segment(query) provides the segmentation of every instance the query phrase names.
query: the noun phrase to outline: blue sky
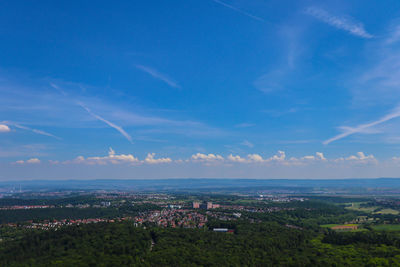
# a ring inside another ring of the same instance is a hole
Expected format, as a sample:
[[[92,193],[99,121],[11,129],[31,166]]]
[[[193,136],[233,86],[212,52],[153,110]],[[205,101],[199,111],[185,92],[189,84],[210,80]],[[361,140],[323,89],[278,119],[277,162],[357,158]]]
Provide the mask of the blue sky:
[[[398,176],[400,169],[400,1],[304,1],[184,0],[162,1],[143,1],[55,1],[3,1],[0,11],[0,179],[127,178],[212,177],[273,178],[336,178]]]

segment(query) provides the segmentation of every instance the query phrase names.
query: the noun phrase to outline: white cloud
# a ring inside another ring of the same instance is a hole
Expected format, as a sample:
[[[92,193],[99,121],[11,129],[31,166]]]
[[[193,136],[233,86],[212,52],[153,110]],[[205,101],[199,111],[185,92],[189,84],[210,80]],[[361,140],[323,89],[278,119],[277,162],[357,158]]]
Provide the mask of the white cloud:
[[[278,153],[267,159],[264,159],[261,155],[257,154],[249,154],[248,153],[247,158],[243,158],[238,155],[234,156],[231,153],[227,158],[227,160],[232,162],[249,163],[263,163],[280,161],[284,161],[286,156],[284,151],[278,151]]]
[[[105,123],[111,127],[115,129],[119,132],[131,143],[133,143],[131,136],[121,127],[109,121],[94,113],[91,110],[81,103],[78,103],[81,107],[87,111],[91,116]]]
[[[11,131],[9,127],[8,126],[4,124],[0,124],[0,133],[10,132]]]
[[[316,152],[316,158],[320,160],[326,160],[326,158],[325,158],[323,153],[321,152]]]
[[[222,156],[213,154],[206,154],[198,153],[196,154],[191,156],[191,159],[194,161],[214,162],[215,161],[222,161],[225,159]]]
[[[400,157],[398,157],[394,156],[393,158],[392,156],[392,161],[397,162],[395,163],[400,163]]]
[[[39,164],[41,161],[37,158],[32,158],[25,161],[21,160],[16,161],[15,164]]]
[[[269,164],[276,164],[288,166],[293,166],[304,165],[314,163],[326,164],[332,162],[354,161],[363,162],[371,162],[376,160],[372,154],[367,156],[362,152],[358,152],[355,157],[354,155],[345,158],[331,159],[327,159],[322,152],[316,152],[315,155],[308,155],[297,158],[295,157],[287,158],[285,151],[278,151],[278,153],[268,158],[264,158],[258,154],[250,154],[245,158],[238,155],[234,155],[230,154],[227,158],[227,161],[235,163],[263,163],[267,165],[272,166]]]
[[[265,160],[258,154],[250,154],[246,157],[248,157],[248,161],[251,162],[264,162]]]
[[[316,152],[315,155],[311,155],[305,156],[300,159],[304,160],[314,160],[325,161],[326,159],[323,153],[319,152]]]
[[[348,157],[347,160],[375,160],[375,157],[372,155],[370,155],[366,156],[364,152],[357,152],[357,153],[354,157],[354,155]]]
[[[244,163],[248,161],[244,158],[242,158],[239,156],[238,155],[234,156],[231,154],[226,158],[230,161],[235,162],[239,162]]]
[[[364,27],[362,23],[354,21],[354,19],[347,17],[337,17],[330,14],[325,10],[317,7],[310,7],[306,9],[306,13],[314,17],[319,20],[339,29],[346,31],[351,34],[355,36],[368,39],[375,37],[367,32]]]
[[[248,154],[246,158],[242,158],[241,156],[237,155],[233,156],[235,155],[230,154],[227,158],[227,160],[231,162],[244,163],[262,163],[268,161],[264,159],[263,158],[261,155],[257,154]]]
[[[327,159],[322,152],[316,152],[315,155],[307,155],[300,157],[287,157],[285,152],[280,150],[274,155],[268,158],[264,158],[259,154],[249,154],[245,157],[230,154],[225,158],[218,154],[206,154],[200,153],[194,154],[188,159],[184,159],[174,160],[169,157],[155,158],[156,153],[148,153],[145,159],[141,160],[131,154],[116,154],[114,150],[110,148],[107,156],[101,156],[87,157],[79,156],[72,160],[62,162],[55,160],[49,160],[48,163],[52,165],[69,164],[105,165],[109,164],[113,165],[118,164],[124,164],[137,166],[147,164],[165,164],[169,163],[184,164],[192,162],[197,162],[205,164],[207,166],[212,166],[218,163],[230,163],[259,164],[270,167],[277,166],[305,166],[311,164],[321,164],[321,166],[326,166],[334,164],[371,163],[376,163],[378,162],[373,155],[367,155],[363,152],[358,152],[354,155],[339,158]],[[26,161],[20,160],[13,163],[15,164],[36,164],[41,162],[38,158],[32,158]],[[391,161],[400,161],[400,157],[393,157]],[[228,164],[227,166],[232,166]]]
[[[285,152],[283,151],[278,151],[278,153],[270,158],[268,159],[271,161],[281,161],[285,160],[286,156]]]
[[[112,148],[109,148],[108,156],[98,157],[88,157],[86,158],[82,156],[78,156],[73,160],[63,162],[66,164],[81,164],[96,165],[119,164],[141,165],[144,164],[152,164],[169,163],[173,162],[171,158],[168,157],[164,158],[155,158],[155,153],[148,153],[146,158],[144,160],[140,160],[132,154],[116,154]],[[57,164],[57,161],[52,161],[53,164]]]
[[[156,153],[148,153],[148,154],[144,161],[145,161],[145,163],[151,164],[168,163],[172,162],[173,161],[169,158],[160,158],[156,159],[154,158],[155,154]]]
[[[83,156],[79,156],[73,160],[64,162],[65,163],[76,163],[95,164],[104,165],[110,163],[110,164],[114,164],[131,163],[129,164],[139,163],[139,159],[130,154],[119,154],[121,155],[116,154],[114,150],[111,147],[109,150],[108,156],[100,157],[92,157],[84,158]]]
[[[26,163],[31,164],[36,164],[40,163],[40,160],[37,158],[32,158],[28,160],[27,159]]]
[[[167,84],[171,87],[176,88],[180,88],[179,84],[166,75],[154,69],[147,66],[140,65],[136,65],[136,68],[143,71],[144,72],[149,74],[153,77],[157,79],[162,81]]]
[[[342,162],[359,163],[376,163],[378,162],[374,156],[372,154],[367,156],[364,152],[357,152],[356,155],[352,155],[345,158],[339,158],[332,161],[337,162]]]

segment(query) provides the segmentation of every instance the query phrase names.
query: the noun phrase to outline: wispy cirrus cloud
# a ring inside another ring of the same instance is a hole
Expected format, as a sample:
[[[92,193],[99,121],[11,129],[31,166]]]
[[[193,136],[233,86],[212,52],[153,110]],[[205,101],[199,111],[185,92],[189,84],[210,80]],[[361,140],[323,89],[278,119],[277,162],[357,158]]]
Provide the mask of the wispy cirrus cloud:
[[[46,132],[45,131],[32,128],[25,126],[23,126],[23,125],[8,121],[4,121],[1,123],[4,123],[8,128],[7,124],[15,127],[20,129],[30,131],[37,134],[46,136],[54,138],[60,140],[62,140],[63,139],[50,133]]]
[[[393,111],[377,120],[372,122],[358,125],[354,127],[339,127],[343,130],[343,133],[337,135],[323,142],[326,145],[330,143],[341,139],[354,134],[361,133],[373,133],[376,131],[371,131],[371,128],[378,125],[393,119],[400,117],[400,107],[395,108]]]
[[[332,26],[338,29],[343,30],[355,36],[368,39],[375,37],[366,31],[362,23],[357,22],[353,19],[349,17],[340,17],[332,15],[325,10],[317,7],[308,7],[305,11],[305,13],[314,17],[319,20]]]
[[[83,111],[82,107],[76,103],[81,103],[97,115],[127,132],[127,127],[135,127],[135,133],[150,142],[154,140],[167,139],[166,135],[170,136],[175,135],[187,136],[194,139],[203,138],[219,138],[230,133],[220,128],[210,125],[203,121],[191,120],[186,114],[174,112],[173,114],[165,112],[161,113],[157,110],[138,105],[132,106],[130,102],[111,95],[103,94],[104,88],[84,84],[88,91],[84,92],[80,89],[81,84],[59,80],[51,80],[47,79],[39,80],[32,79],[27,86],[15,80],[0,84],[0,114],[7,114],[11,112],[13,116],[9,118],[10,122],[16,122],[20,126],[25,127],[25,131],[29,131],[27,125],[35,133],[50,136],[56,139],[62,139],[53,134],[51,129],[55,127],[62,131],[63,128],[69,128],[78,131],[85,129],[90,129],[98,127],[97,118],[93,116],[81,116],[88,111]],[[0,124],[6,124],[11,130],[20,130],[10,124],[4,123],[0,119]],[[45,127],[46,132],[37,126]],[[66,142],[71,142],[69,138]]]
[[[369,60],[370,64],[357,66],[353,75],[351,76],[359,78],[350,81],[349,85],[350,85],[354,94],[355,101],[364,104],[373,105],[382,104],[386,105],[390,104],[394,105],[400,100],[400,94],[398,89],[400,85],[400,49],[399,45],[400,37],[400,21],[395,21],[389,28],[387,32],[381,39],[377,39],[376,42],[365,51],[365,55]]]
[[[244,122],[246,123],[242,123],[234,125],[235,128],[247,128],[255,126],[255,124],[253,123],[248,123]]]
[[[240,145],[246,146],[250,148],[253,148],[254,146],[255,145],[247,140],[245,140],[239,144],[242,144]]]
[[[302,27],[293,25],[282,25],[279,29],[278,35],[280,40],[283,53],[278,57],[278,61],[269,68],[269,70],[256,78],[253,84],[256,89],[266,94],[271,94],[284,91],[286,92],[293,88],[293,81],[299,79],[298,74],[302,71],[299,67],[303,60],[302,59],[303,54],[307,51],[307,47],[304,45],[305,41]]]
[[[109,121],[98,115],[94,113],[87,107],[83,104],[78,102],[78,106],[79,105],[84,109],[93,117],[105,123],[109,126],[115,129],[119,132],[131,143],[133,143],[131,136],[121,127]]]
[[[282,69],[278,69],[264,74],[256,79],[253,84],[254,84],[255,88],[256,88],[260,91],[267,94],[274,93],[285,89],[285,86],[284,81],[288,73],[287,71]]]
[[[244,15],[258,21],[265,22],[267,22],[264,19],[249,13],[232,5],[231,5],[219,0],[213,0],[214,2],[226,7]]]
[[[164,82],[165,83],[171,87],[176,88],[181,88],[181,86],[175,81],[167,75],[160,72],[153,68],[147,66],[141,65],[136,65],[135,67],[140,70],[150,75],[154,78]]]
[[[398,142],[398,124],[387,122],[400,116],[400,94],[398,89],[400,85],[400,58],[399,54],[400,26],[399,21],[394,21],[388,28],[385,34],[380,38],[376,38],[372,44],[368,46],[365,52],[365,57],[369,59],[369,63],[364,65],[359,63],[350,74],[347,85],[353,95],[352,102],[352,109],[359,108],[363,113],[370,112],[374,113],[378,110],[391,106],[395,108],[382,117],[367,123],[362,123],[352,127],[342,126],[337,128],[342,132],[331,138],[324,141],[323,144],[328,144],[355,134],[373,134],[380,133],[384,141],[389,143]]]
[[[62,95],[67,96],[67,93],[57,85],[54,83],[50,82],[50,86],[55,89],[62,94]]]

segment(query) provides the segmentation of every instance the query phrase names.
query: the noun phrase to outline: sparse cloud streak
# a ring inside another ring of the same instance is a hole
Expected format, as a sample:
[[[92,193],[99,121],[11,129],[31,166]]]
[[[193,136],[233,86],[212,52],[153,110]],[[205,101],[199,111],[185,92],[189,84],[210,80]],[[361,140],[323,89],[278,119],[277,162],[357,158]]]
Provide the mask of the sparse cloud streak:
[[[60,140],[62,140],[63,139],[50,133],[46,132],[45,131],[32,128],[25,126],[13,122],[7,121],[2,122],[2,123],[14,126],[16,128],[24,130],[30,131],[37,134],[46,136],[54,138]]]
[[[255,126],[255,124],[251,123],[242,123],[234,125],[235,128],[247,128]]]
[[[329,14],[326,10],[316,7],[310,7],[305,10],[306,14],[310,15],[321,21],[330,25],[338,29],[343,30],[355,36],[368,39],[375,37],[366,31],[362,23],[354,21],[354,20],[348,17],[339,17]]]
[[[257,16],[251,14],[236,7],[221,1],[217,0],[213,0],[214,2],[226,7],[244,15],[258,21],[265,22],[267,22],[264,19]]]
[[[164,82],[165,83],[171,87],[176,88],[181,88],[179,84],[175,81],[169,77],[165,74],[161,73],[153,68],[147,66],[141,65],[136,65],[136,68],[150,75],[154,78]]]
[[[397,107],[395,110],[379,119],[375,121],[369,123],[363,124],[353,127],[342,127],[340,128],[344,130],[344,132],[329,139],[322,143],[326,145],[330,143],[341,139],[356,133],[371,133],[371,129],[370,128],[380,124],[398,117],[400,117],[400,107]],[[372,133],[374,132],[373,130]]]
[[[59,86],[54,83],[50,83],[50,86],[55,89],[59,92],[64,96],[67,96],[66,92],[59,87]]]
[[[78,105],[82,107],[84,109],[93,117],[105,123],[109,126],[115,129],[119,132],[131,143],[133,143],[131,136],[121,127],[109,121],[94,113],[87,107],[83,104],[82,103],[78,103]]]
[[[247,140],[244,140],[241,144],[241,145],[246,146],[250,148],[253,148],[254,146],[255,145]]]

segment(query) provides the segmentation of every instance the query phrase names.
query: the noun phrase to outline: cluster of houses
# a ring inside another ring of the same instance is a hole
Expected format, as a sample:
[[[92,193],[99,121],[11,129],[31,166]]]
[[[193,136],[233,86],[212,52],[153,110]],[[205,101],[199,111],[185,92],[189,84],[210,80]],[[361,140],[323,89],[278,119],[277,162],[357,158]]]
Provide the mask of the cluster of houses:
[[[37,209],[50,208],[54,208],[54,206],[46,205],[14,205],[12,206],[6,206],[0,207],[0,210],[11,210],[28,209]]]
[[[40,222],[35,222],[29,221],[28,224],[18,225],[14,223],[8,223],[7,226],[12,227],[16,227],[21,226],[28,229],[39,229],[44,230],[57,229],[63,226],[69,226],[74,225],[87,224],[105,222],[111,223],[116,222],[124,221],[128,220],[132,220],[132,218],[130,217],[125,217],[121,218],[109,219],[98,218],[78,219],[74,220],[70,219],[57,220]]]
[[[207,217],[206,215],[188,210],[178,209],[165,209],[161,211],[154,211],[142,213],[140,216],[134,217],[134,221],[136,225],[140,225],[144,223],[152,223],[158,226],[163,227],[170,227],[177,228],[175,227],[192,228],[200,228],[204,227],[207,221]]]

